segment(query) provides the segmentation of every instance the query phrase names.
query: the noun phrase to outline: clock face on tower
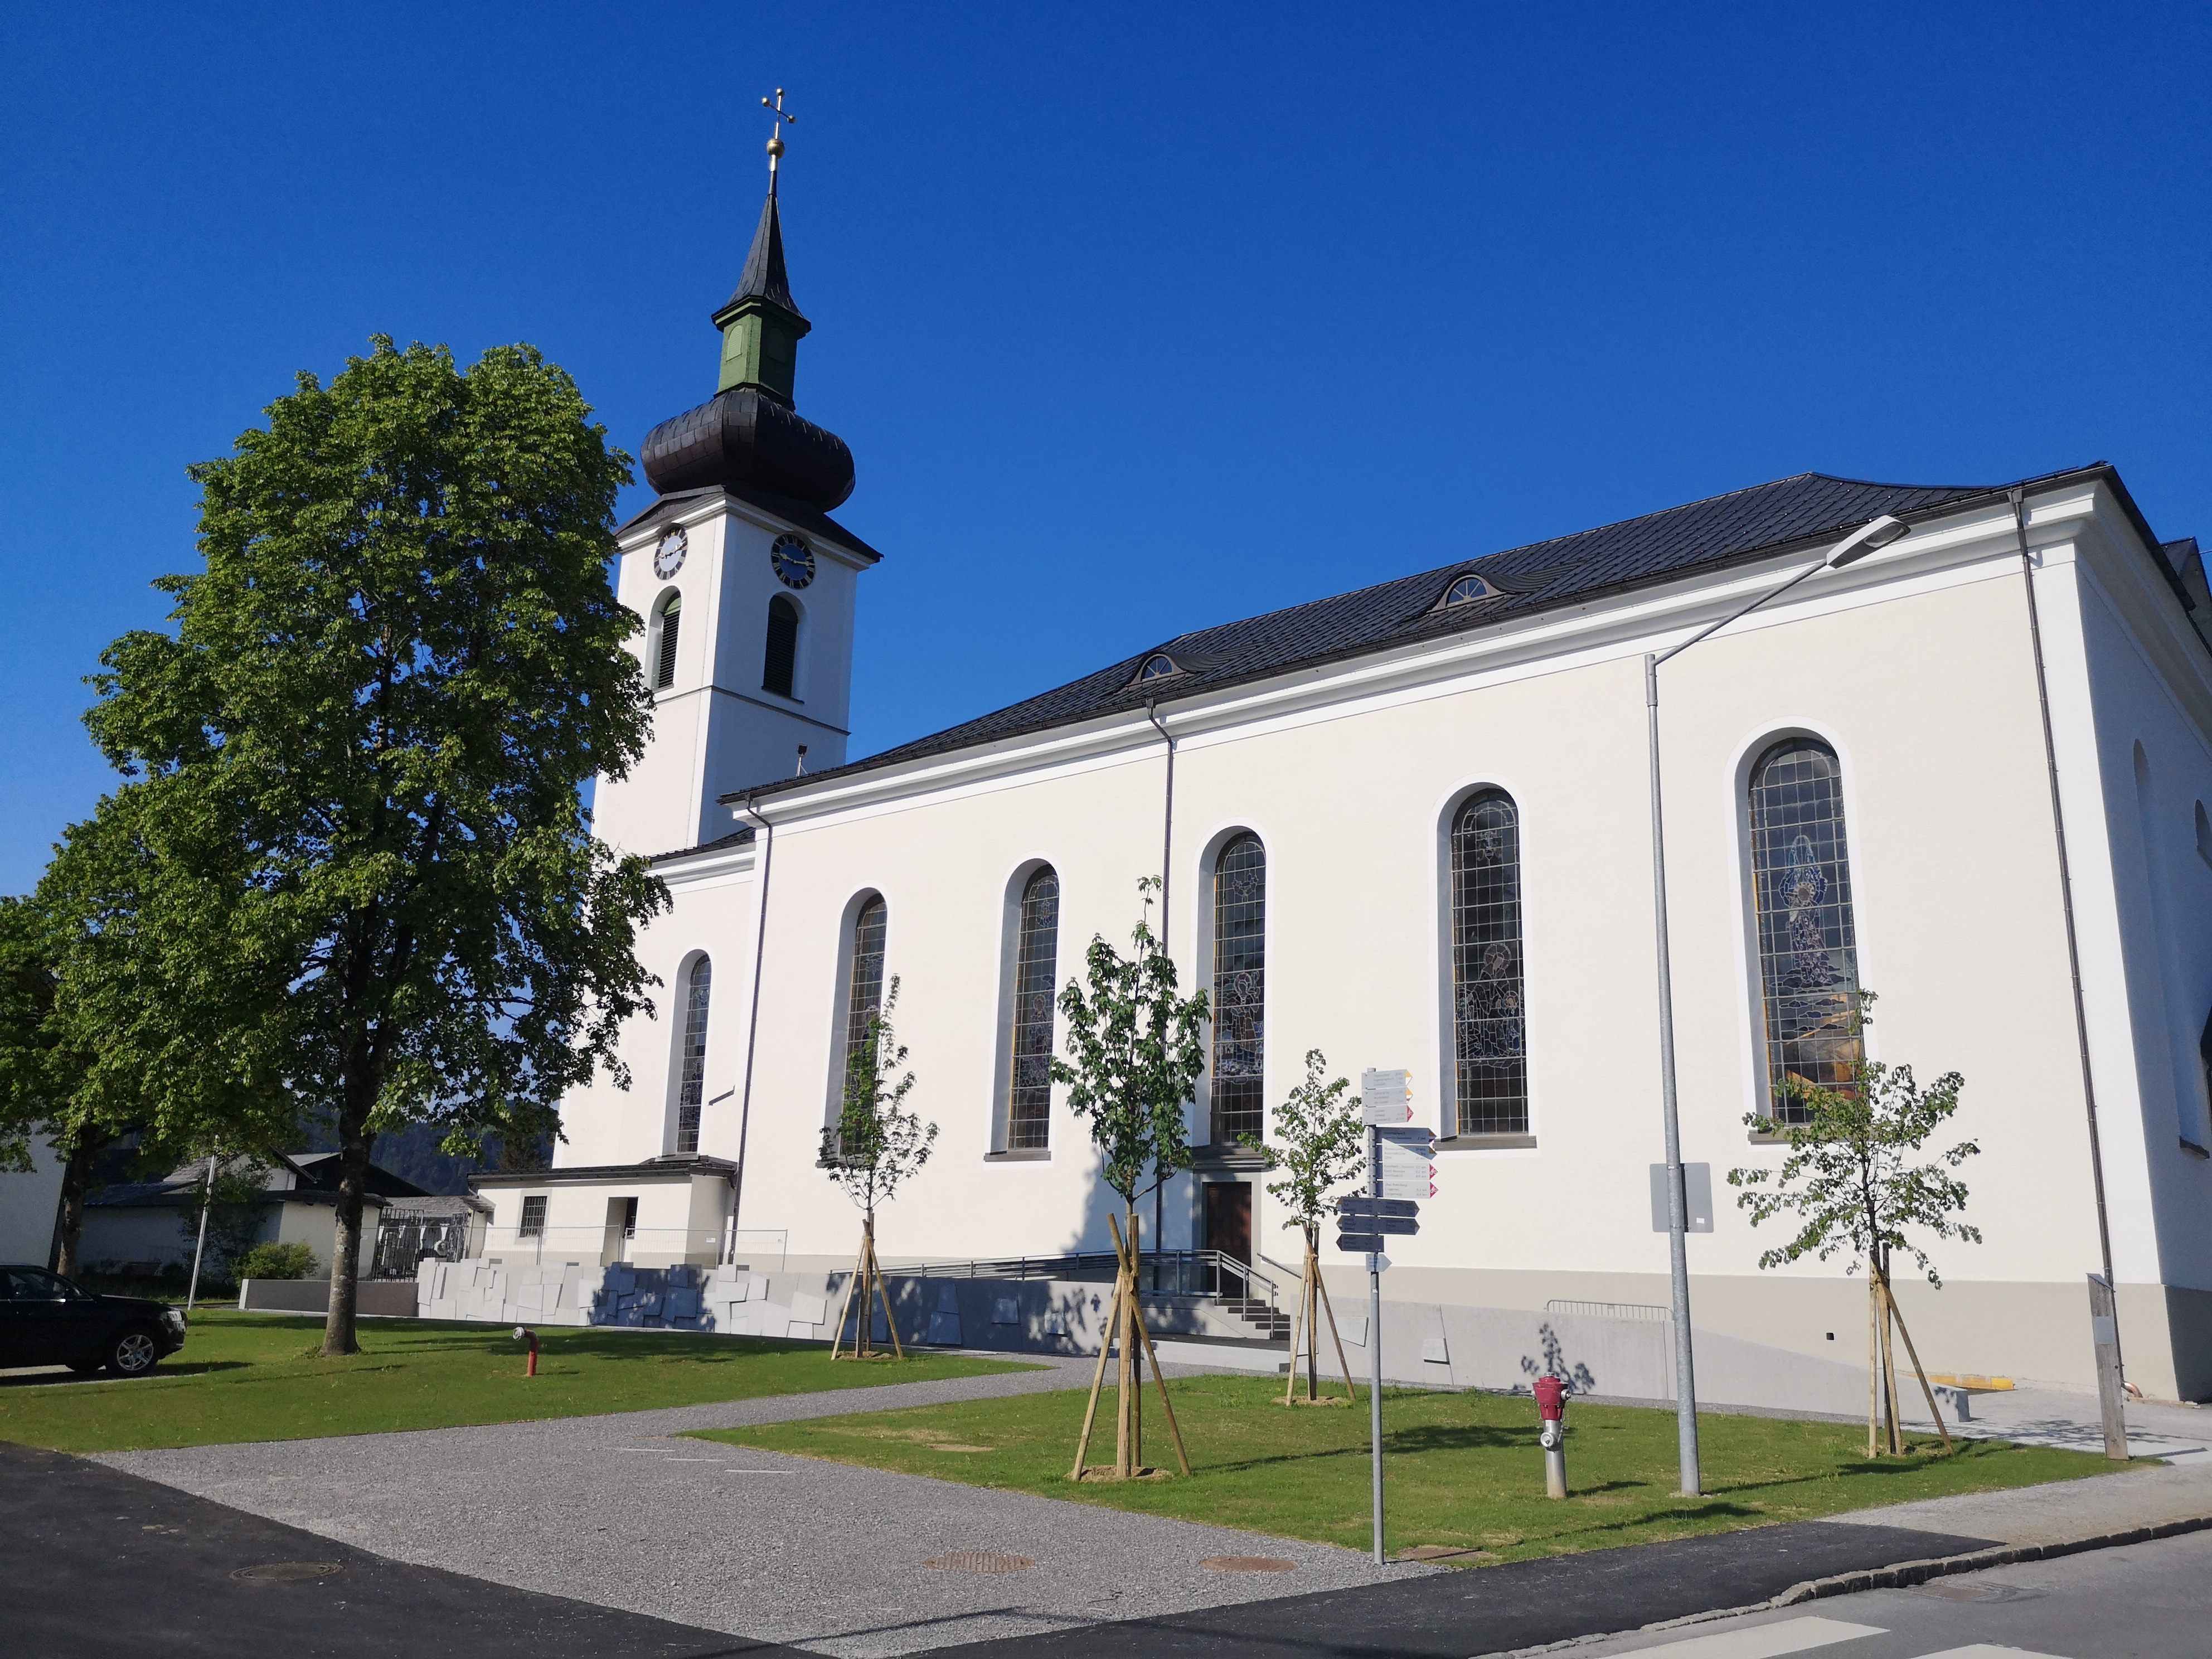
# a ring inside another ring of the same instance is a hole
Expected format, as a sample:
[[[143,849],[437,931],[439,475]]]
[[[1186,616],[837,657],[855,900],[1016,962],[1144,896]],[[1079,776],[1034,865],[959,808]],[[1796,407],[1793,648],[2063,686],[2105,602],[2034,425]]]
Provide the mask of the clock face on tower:
[[[815,576],[815,558],[811,548],[797,535],[787,534],[778,538],[770,549],[771,562],[779,579],[787,586],[794,589],[801,589],[809,585]]]
[[[684,527],[677,526],[669,530],[660,539],[656,548],[653,562],[654,574],[662,580],[672,578],[683,567],[688,550],[688,536]]]

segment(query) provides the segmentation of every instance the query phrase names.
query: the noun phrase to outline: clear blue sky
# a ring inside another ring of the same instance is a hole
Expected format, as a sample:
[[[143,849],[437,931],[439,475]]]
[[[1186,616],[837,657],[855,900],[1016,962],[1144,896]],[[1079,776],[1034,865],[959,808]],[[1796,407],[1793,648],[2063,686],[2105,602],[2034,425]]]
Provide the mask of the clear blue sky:
[[[1915,482],[1996,482],[2101,457],[2115,461],[2161,534],[2212,533],[2206,301],[2212,293],[2212,11],[2192,7],[979,7],[17,5],[0,17],[0,891],[28,887],[56,835],[111,782],[78,723],[99,649],[163,611],[148,580],[193,562],[191,461],[219,454],[302,368],[330,374],[374,331],[479,350],[527,339],[573,372],[621,445],[712,392],[718,344],[706,317],[732,286],[763,189],[760,94],[781,83],[801,118],[786,167],[785,219],[795,295],[817,326],[800,350],[799,406],[852,444],[860,484],[841,516],[890,556],[866,580],[858,641],[856,756],[994,708],[1193,628],[1806,469]]]

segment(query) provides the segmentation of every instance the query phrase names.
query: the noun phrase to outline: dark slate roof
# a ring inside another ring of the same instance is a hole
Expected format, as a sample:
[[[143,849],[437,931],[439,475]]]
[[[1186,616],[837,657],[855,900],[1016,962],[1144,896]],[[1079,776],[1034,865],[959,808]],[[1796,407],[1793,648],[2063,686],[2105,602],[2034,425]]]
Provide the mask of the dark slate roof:
[[[729,301],[714,313],[718,317],[740,301],[752,297],[765,300],[804,319],[791,294],[787,278],[776,195],[768,195],[739,281]]]
[[[1886,513],[1905,518],[1982,499],[2002,499],[2008,485],[1920,486],[1876,483],[1807,473],[1562,537],[1472,558],[1347,593],[1176,636],[1042,695],[838,769],[762,785],[754,793],[764,797],[820,781],[1010,738],[1289,671],[1474,629],[1530,614],[1829,540]],[[1496,592],[1488,599],[1439,610],[1437,604],[1455,577],[1477,574]],[[1134,676],[1149,657],[1164,653],[1184,672],[1139,684]],[[2025,483],[2075,476],[2080,469]]]
[[[754,827],[748,825],[732,833],[696,846],[648,856],[648,863],[658,863],[678,858],[690,857],[749,843],[754,840],[757,832]]]

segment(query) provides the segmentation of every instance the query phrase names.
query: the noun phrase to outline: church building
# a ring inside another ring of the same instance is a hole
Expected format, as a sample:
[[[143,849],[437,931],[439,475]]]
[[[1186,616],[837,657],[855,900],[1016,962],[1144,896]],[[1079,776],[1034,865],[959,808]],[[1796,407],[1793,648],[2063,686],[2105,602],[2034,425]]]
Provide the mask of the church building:
[[[1752,1228],[1724,1180],[1730,1168],[1779,1164],[1786,1075],[1834,1082],[1858,1054],[1965,1076],[1961,1109],[1934,1144],[1978,1143],[1961,1170],[1982,1242],[1935,1244],[1943,1285],[1904,1283],[1899,1297],[1930,1370],[2087,1385],[2094,1377],[2087,1275],[2112,1273],[2129,1380],[2154,1397],[2212,1393],[2212,598],[2194,540],[2160,540],[2110,464],[1982,484],[1886,484],[1808,472],[1518,548],[1484,550],[1332,598],[1169,637],[1029,700],[876,755],[848,755],[854,617],[881,553],[832,517],[855,483],[847,444],[797,412],[798,346],[811,325],[793,295],[773,188],[734,295],[713,316],[722,341],[715,395],[646,434],[641,462],[659,499],[622,529],[618,586],[656,701],[650,750],[630,775],[598,783],[598,832],[652,862],[673,900],[640,944],[663,989],[622,1038],[632,1086],[599,1080],[568,1098],[553,1169],[486,1176],[492,1255],[577,1263],[850,1265],[859,1218],[818,1163],[849,1050],[895,979],[921,1115],[941,1127],[933,1158],[879,1220],[886,1263],[1034,1259],[1104,1249],[1113,1197],[1047,1063],[1066,1036],[1054,1004],[1097,935],[1126,951],[1145,878],[1164,878],[1152,912],[1187,988],[1210,993],[1209,1064],[1189,1112],[1196,1163],[1157,1197],[1158,1243],[1295,1283],[1297,1246],[1247,1147],[1319,1048],[1334,1074],[1404,1067],[1438,1150],[1418,1236],[1394,1241],[1384,1297],[1451,1309],[1657,1308],[1668,1303],[1668,1238],[1652,1228],[1649,1170],[1664,1159],[1645,664],[1801,573],[1806,579],[1657,669],[1666,868],[1683,1160],[1711,1171],[1711,1226],[1687,1242],[1698,1328],[1804,1356],[1863,1364],[1867,1296],[1840,1259],[1761,1269],[1781,1227]],[[1836,546],[1887,514],[1887,544],[1832,568]],[[1364,1276],[1323,1241],[1340,1304]]]

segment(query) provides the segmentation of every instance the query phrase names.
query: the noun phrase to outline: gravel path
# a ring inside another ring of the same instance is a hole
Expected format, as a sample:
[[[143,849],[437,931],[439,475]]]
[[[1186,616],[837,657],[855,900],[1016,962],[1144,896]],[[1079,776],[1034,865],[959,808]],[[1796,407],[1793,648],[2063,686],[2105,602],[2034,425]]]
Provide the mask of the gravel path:
[[[1044,1391],[1087,1384],[1088,1362],[1060,1362],[1040,1370],[604,1416],[457,1429],[103,1455],[100,1462],[397,1559],[853,1659],[1352,1586],[1439,1571],[1403,1565],[1378,1569],[1353,1551],[673,1437],[687,1431]],[[1028,1559],[1030,1567],[987,1572],[925,1565],[957,1551]],[[1208,1558],[1256,1556],[1291,1563],[1288,1571],[1223,1571],[1200,1565]]]

